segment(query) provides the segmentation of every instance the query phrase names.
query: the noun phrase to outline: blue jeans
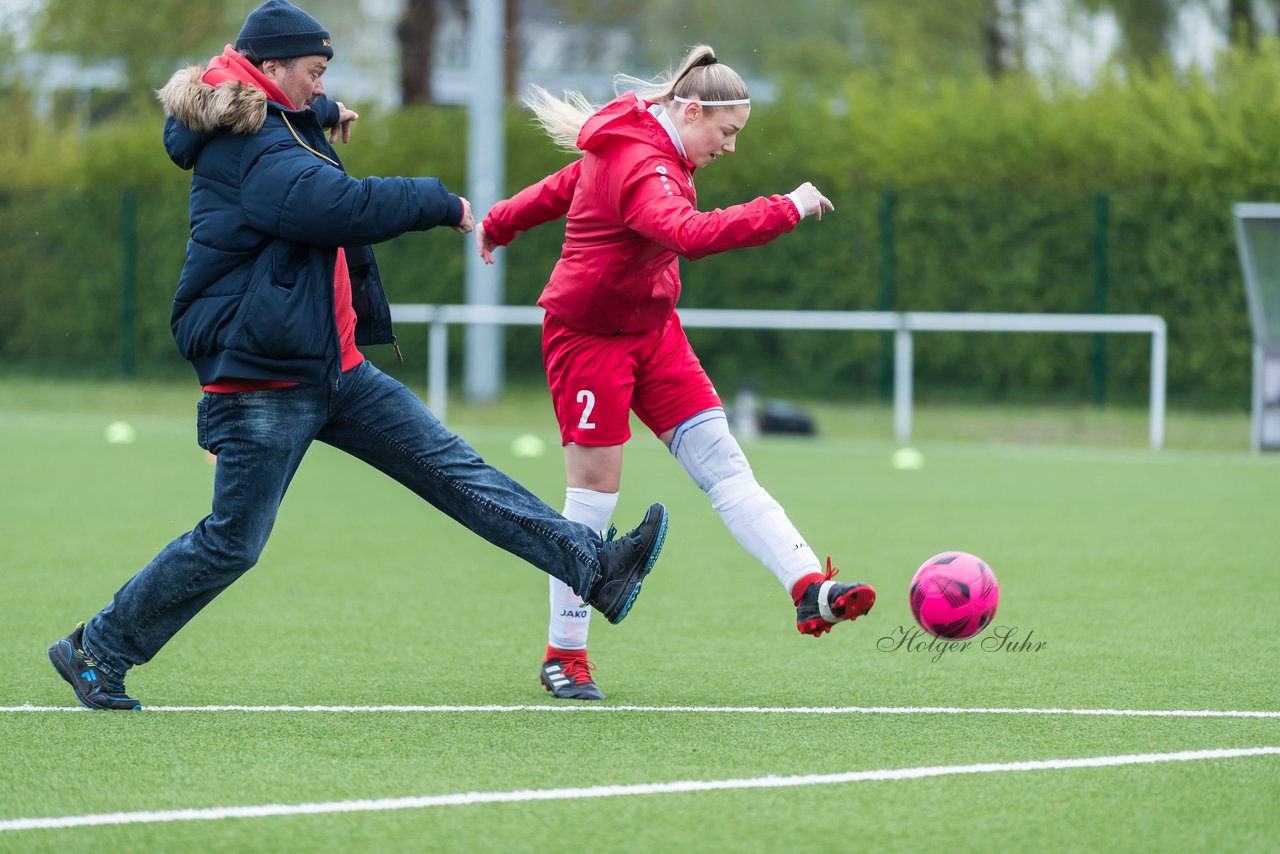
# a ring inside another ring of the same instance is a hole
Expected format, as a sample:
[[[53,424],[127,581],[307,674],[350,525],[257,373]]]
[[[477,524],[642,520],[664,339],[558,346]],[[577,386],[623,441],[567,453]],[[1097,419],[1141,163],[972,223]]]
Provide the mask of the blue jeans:
[[[84,649],[110,675],[121,678],[130,667],[148,661],[201,609],[256,563],[270,535],[284,493],[314,439],[342,450],[382,471],[479,535],[549,573],[585,596],[599,570],[599,536],[585,525],[569,521],[509,477],[486,463],[470,445],[447,429],[413,393],[366,361],[342,375],[332,387],[302,386],[270,391],[206,394],[198,405],[199,444],[217,456],[212,513],[170,544],[116,592],[112,602],[85,624]],[[352,529],[359,529],[359,518],[351,518]]]

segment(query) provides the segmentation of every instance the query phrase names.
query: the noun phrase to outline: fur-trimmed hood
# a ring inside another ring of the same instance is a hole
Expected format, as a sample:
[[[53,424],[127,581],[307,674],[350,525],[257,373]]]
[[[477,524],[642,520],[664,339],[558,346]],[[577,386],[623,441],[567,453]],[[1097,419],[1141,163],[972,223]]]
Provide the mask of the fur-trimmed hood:
[[[165,146],[172,160],[183,169],[191,169],[202,149],[219,134],[254,135],[261,131],[271,108],[293,114],[311,109],[295,110],[277,85],[228,44],[222,52],[203,66],[190,66],[175,72],[168,83],[156,93],[167,115],[164,137]],[[336,107],[321,97],[314,106],[331,119]]]
[[[209,66],[190,66],[176,72],[165,86],[157,92],[158,99],[168,115],[199,135],[211,134],[221,129],[238,134],[251,134],[259,131],[266,119],[268,99],[266,93],[254,84],[237,80],[228,80],[215,87],[203,81]]]

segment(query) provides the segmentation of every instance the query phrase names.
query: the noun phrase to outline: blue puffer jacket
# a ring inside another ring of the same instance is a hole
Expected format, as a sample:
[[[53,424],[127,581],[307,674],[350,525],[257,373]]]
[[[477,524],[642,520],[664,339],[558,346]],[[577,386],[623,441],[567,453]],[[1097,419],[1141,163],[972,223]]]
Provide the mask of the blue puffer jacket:
[[[337,124],[338,106],[322,97],[311,109],[293,110],[269,100],[261,87],[233,80],[214,87],[202,82],[203,68],[193,67],[177,72],[159,95],[168,115],[164,130],[164,147],[177,165],[193,171],[190,194],[190,239],[173,306],[171,325],[179,350],[193,364],[202,385],[231,378],[322,383],[335,379],[341,366],[334,303],[334,271],[338,246],[345,249],[357,319],[356,344],[393,344],[389,309],[370,245],[415,230],[461,222],[462,202],[435,178],[352,178],[345,173],[323,127]]]

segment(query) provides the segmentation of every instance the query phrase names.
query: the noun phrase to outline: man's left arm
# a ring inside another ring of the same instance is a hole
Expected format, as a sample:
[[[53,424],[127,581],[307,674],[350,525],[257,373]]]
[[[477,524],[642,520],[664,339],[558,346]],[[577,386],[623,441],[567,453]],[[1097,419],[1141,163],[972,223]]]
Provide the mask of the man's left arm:
[[[331,100],[325,96],[321,96],[310,106],[320,122],[321,126],[328,131],[330,144],[336,143],[340,136],[343,143],[349,143],[353,122],[359,119],[358,113],[345,106],[341,101]]]
[[[448,190],[438,179],[426,177],[352,178],[334,164],[325,162],[316,152],[291,141],[280,141],[256,158],[242,178],[242,204],[252,227],[296,242],[332,246],[379,243],[409,231],[423,231],[440,225],[472,227],[465,201]]]

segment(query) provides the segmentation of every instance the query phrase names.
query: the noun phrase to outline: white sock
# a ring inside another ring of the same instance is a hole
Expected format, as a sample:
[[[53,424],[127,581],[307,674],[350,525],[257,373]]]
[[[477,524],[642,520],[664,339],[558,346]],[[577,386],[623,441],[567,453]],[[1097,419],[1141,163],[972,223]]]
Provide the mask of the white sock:
[[[551,576],[549,580],[550,598],[549,645],[564,650],[586,649],[591,609],[567,584]],[[582,523],[603,534],[609,523],[619,498],[619,493],[603,493],[587,489],[567,487],[563,515],[570,520]]]
[[[766,567],[783,585],[789,596],[796,582],[806,575],[822,571],[818,558],[789,519],[780,504],[757,483],[752,473],[747,471],[722,480],[709,490],[708,495],[714,508],[721,516],[728,529],[743,547]]]

